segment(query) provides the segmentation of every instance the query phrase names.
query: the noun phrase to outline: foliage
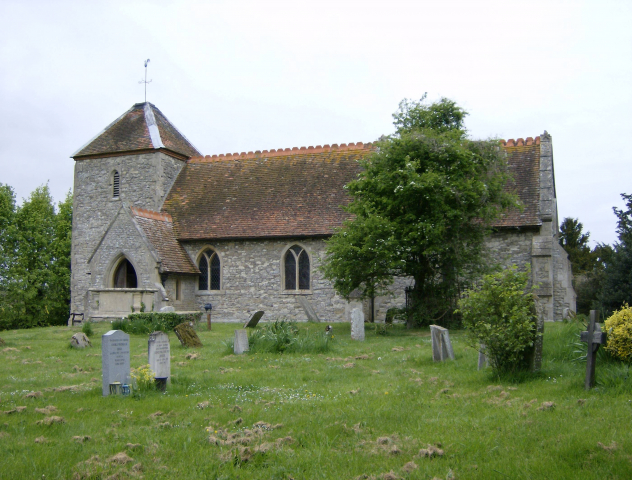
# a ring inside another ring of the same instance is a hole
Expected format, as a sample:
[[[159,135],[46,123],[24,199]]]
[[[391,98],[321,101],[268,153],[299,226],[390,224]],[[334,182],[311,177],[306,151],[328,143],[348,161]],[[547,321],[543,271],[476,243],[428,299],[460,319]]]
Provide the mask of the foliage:
[[[248,336],[249,348],[249,353],[323,353],[329,351],[332,342],[334,341],[335,335],[327,336],[323,331],[311,332],[307,329],[302,332],[294,321],[276,320],[271,323],[259,324],[259,327],[251,331]],[[233,345],[230,341],[225,344],[232,353]]]
[[[327,256],[321,270],[339,294],[346,298],[357,291],[364,299],[384,293],[396,275],[414,277],[412,296],[413,308],[408,324],[436,322],[451,317],[460,293],[468,280],[479,275],[482,268],[483,241],[491,223],[504,208],[514,204],[514,197],[504,191],[507,179],[503,153],[496,141],[475,141],[467,139],[463,125],[464,111],[453,102],[446,99],[426,106],[422,99],[418,102],[403,101],[395,116],[396,134],[377,141],[376,150],[362,164],[363,170],[358,179],[345,186],[353,200],[345,209],[354,216],[327,242]]]
[[[626,363],[632,363],[632,308],[625,303],[622,308],[614,312],[605,322],[604,326],[607,333],[607,344],[605,349],[614,356]]]
[[[583,233],[583,224],[574,218],[566,217],[560,226],[559,243],[565,250],[568,253],[574,275],[590,272],[594,269],[596,260],[596,253],[590,249],[589,244],[590,232]]]
[[[93,327],[91,322],[87,321],[85,321],[82,325],[81,331],[88,337],[91,337],[93,334]]]
[[[527,368],[527,350],[533,346],[536,338],[536,309],[534,296],[531,290],[527,288],[529,275],[529,271],[519,272],[515,266],[497,273],[484,276],[478,289],[467,291],[464,298],[460,299],[459,306],[471,345],[478,350],[480,344],[485,344],[485,352],[494,371],[501,373]]]
[[[166,333],[171,332],[179,323],[190,322],[197,323],[199,320],[199,314],[182,314],[175,312],[145,312],[131,314],[125,319],[116,320],[112,322],[112,328],[124,331],[129,334],[149,334],[155,331],[162,331]]]
[[[9,187],[0,185],[0,293],[0,329],[15,328],[25,328],[46,325],[60,325],[66,323],[69,314],[70,292],[70,245],[72,214],[72,199],[70,194],[59,205],[56,212],[48,186],[38,187],[21,206],[16,207],[13,191]]]
[[[141,366],[137,368],[131,369],[130,374],[132,379],[134,383],[134,389],[140,392],[150,391],[155,389],[155,373],[151,369],[150,365],[146,364]]]

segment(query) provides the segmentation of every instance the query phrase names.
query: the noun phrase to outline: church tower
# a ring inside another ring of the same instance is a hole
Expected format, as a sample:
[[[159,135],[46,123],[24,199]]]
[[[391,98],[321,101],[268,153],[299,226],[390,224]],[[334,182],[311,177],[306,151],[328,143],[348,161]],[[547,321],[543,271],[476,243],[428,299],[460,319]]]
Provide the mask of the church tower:
[[[90,262],[108,230],[122,209],[143,209],[148,211],[159,212],[165,198],[179,173],[190,157],[201,155],[198,151],[169,121],[153,104],[147,102],[136,104],[75,153],[72,157],[75,161],[73,208],[71,300],[71,313],[87,313],[89,291],[113,288],[155,288],[154,281],[145,273],[141,272],[142,266],[127,256],[124,243],[121,238],[120,256],[105,274],[96,275],[91,271]]]

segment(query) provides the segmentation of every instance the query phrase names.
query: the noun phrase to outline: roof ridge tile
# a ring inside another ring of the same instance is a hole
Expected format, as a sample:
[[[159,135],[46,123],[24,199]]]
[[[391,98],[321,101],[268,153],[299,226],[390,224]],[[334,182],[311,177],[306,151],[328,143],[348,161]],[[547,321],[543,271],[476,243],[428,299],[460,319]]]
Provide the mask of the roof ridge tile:
[[[131,207],[131,210],[134,215],[139,217],[156,220],[169,222],[170,224],[173,221],[171,215],[167,213],[158,212],[150,210],[137,207]]]
[[[535,138],[531,137],[527,137],[526,140],[522,138],[514,139],[509,139],[507,140],[501,139],[500,142],[504,147],[528,146],[535,145],[540,145],[540,136],[536,136]]]

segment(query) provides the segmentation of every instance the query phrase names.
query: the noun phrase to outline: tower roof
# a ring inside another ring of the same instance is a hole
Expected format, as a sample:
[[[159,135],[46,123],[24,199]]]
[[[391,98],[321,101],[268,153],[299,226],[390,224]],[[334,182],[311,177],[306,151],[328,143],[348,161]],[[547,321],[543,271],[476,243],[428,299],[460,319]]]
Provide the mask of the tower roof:
[[[145,151],[161,150],[179,157],[187,158],[201,155],[198,151],[162,113],[159,109],[149,102],[135,104],[126,112],[108,126],[94,138],[72,155],[73,158],[78,159],[89,157],[101,157]]]

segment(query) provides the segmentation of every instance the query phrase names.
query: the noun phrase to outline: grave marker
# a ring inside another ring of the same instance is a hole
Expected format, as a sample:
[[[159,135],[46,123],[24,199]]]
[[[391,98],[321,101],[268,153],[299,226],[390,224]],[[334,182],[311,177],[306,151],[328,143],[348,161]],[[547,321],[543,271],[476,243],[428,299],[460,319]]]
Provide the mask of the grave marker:
[[[253,328],[257,325],[261,318],[264,314],[264,311],[256,311],[251,317],[244,325],[244,328]]]
[[[235,330],[234,347],[234,354],[241,354],[249,350],[249,346],[247,332],[245,329]]]
[[[73,348],[79,348],[92,347],[91,343],[87,336],[83,333],[82,332],[78,332],[73,335],[71,339],[70,343]]]
[[[296,297],[296,298],[299,303],[302,307],[309,321],[320,322],[320,320],[315,310],[311,304],[308,299],[300,295]]]
[[[361,309],[357,308],[354,308],[351,313],[351,338],[354,340],[365,341],[365,334],[364,315]]]
[[[587,362],[585,382],[585,389],[588,390],[594,386],[595,382],[595,368],[597,351],[600,345],[606,344],[607,338],[606,332],[602,332],[600,324],[597,323],[598,313],[596,310],[590,310],[590,320],[588,330],[581,332],[580,340],[587,343]]]
[[[107,397],[110,393],[110,384],[117,382],[121,385],[130,384],[130,346],[129,335],[119,330],[111,330],[102,336],[102,373],[103,377],[102,386],[102,395]]]
[[[173,329],[178,339],[184,347],[193,347],[195,348],[203,346],[200,340],[192,326],[189,323],[185,322],[178,325]]]
[[[478,361],[478,370],[485,368],[490,364],[486,355],[486,348],[485,344],[480,344],[479,354]]]
[[[444,361],[448,359],[454,360],[455,359],[453,350],[449,336],[449,331],[445,328],[435,325],[430,325],[432,345],[432,349],[433,361]]]
[[[170,382],[170,344],[168,335],[165,332],[157,331],[150,334],[148,342],[148,362],[157,379],[166,379],[165,381]]]

